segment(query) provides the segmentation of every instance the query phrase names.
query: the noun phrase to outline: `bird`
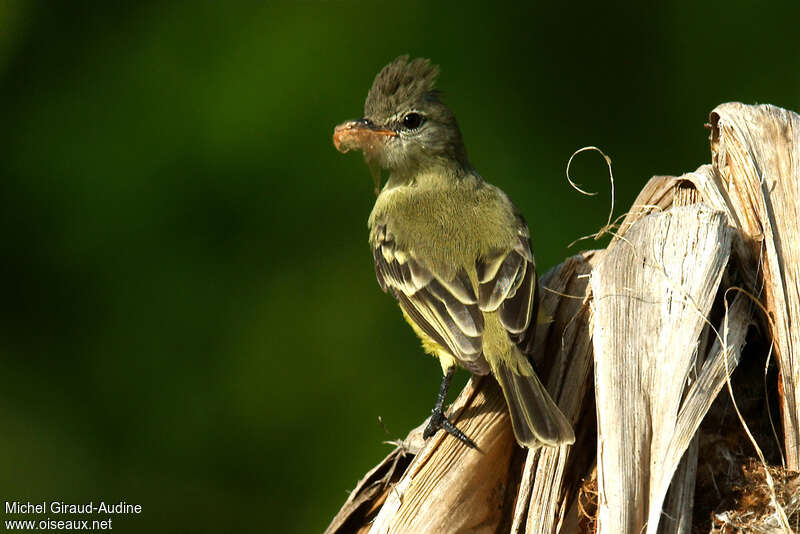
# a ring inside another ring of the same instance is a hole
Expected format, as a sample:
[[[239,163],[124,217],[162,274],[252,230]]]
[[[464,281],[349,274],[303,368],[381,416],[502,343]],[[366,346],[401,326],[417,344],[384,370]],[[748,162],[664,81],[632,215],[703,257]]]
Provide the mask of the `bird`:
[[[529,355],[537,319],[538,285],[528,226],[519,210],[502,190],[486,181],[469,162],[458,122],[436,86],[440,68],[427,59],[401,55],[379,71],[366,97],[363,118],[343,122],[334,128],[333,142],[337,151],[361,150],[376,182],[377,198],[367,223],[378,285],[397,299],[403,315],[419,338],[425,351],[438,358],[444,376],[423,436],[426,440],[442,429],[470,448],[479,447],[446,417],[443,407],[449,385],[458,365],[476,375],[493,375],[501,387],[509,412],[515,438],[520,446],[532,449],[575,443],[573,428],[538,378]],[[389,176],[378,192],[382,170]]]

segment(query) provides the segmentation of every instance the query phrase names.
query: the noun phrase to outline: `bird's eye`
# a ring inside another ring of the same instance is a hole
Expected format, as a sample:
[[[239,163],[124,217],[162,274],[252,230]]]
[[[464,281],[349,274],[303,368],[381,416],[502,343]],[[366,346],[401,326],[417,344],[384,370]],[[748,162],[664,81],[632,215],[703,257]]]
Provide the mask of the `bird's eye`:
[[[408,129],[412,130],[418,128],[423,122],[423,118],[420,114],[412,112],[405,115],[403,119],[403,125]]]

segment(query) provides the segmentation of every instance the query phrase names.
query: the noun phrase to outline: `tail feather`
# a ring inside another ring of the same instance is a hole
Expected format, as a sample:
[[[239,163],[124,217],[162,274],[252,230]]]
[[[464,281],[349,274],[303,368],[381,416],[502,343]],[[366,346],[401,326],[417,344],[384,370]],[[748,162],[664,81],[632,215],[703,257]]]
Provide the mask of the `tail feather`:
[[[520,365],[521,373],[502,360],[493,366],[493,373],[503,390],[510,413],[515,437],[520,444],[532,449],[542,446],[555,446],[574,443],[575,438],[572,426],[550,396],[525,357],[521,353],[517,355],[522,359]]]

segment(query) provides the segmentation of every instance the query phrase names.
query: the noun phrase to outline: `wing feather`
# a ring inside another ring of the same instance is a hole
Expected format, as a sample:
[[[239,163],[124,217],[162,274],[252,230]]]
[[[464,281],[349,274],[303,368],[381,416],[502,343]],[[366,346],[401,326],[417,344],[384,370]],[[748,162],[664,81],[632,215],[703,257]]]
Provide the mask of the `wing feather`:
[[[453,356],[466,368],[476,373],[486,374],[489,368],[482,351],[482,338],[484,327],[483,312],[497,312],[501,322],[512,340],[526,353],[534,334],[538,291],[535,265],[530,248],[527,228],[522,221],[517,242],[511,249],[496,252],[476,261],[477,295],[466,272],[462,269],[455,276],[448,278],[436,273],[411,251],[398,247],[393,235],[383,224],[373,231],[373,252],[377,279],[383,290],[393,294],[408,317],[432,340]]]
[[[486,374],[490,370],[482,354],[482,338],[484,322],[472,284],[466,272],[461,270],[451,280],[434,272],[419,258],[415,257],[413,251],[399,249],[390,231],[382,225],[374,231],[373,253],[377,278],[383,289],[393,294],[406,314],[421,330],[453,356],[466,368],[478,374]]]
[[[482,311],[498,311],[501,322],[512,339],[525,353],[530,345],[530,338],[534,334],[538,290],[535,265],[530,247],[527,227],[523,223],[519,232],[518,241],[512,249],[498,252],[475,262],[479,280],[478,294],[479,298],[479,306]]]

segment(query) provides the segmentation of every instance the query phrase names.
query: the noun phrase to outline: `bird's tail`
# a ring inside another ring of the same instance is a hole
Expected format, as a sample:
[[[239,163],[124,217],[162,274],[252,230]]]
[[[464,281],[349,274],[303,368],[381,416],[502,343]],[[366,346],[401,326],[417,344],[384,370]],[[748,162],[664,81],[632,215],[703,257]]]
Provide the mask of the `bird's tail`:
[[[494,375],[502,388],[510,413],[515,437],[520,444],[532,449],[542,446],[555,446],[574,443],[575,438],[572,426],[553,400],[539,379],[531,364],[523,354],[518,352],[511,362],[501,360],[492,365]]]

